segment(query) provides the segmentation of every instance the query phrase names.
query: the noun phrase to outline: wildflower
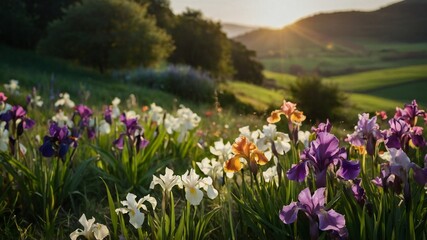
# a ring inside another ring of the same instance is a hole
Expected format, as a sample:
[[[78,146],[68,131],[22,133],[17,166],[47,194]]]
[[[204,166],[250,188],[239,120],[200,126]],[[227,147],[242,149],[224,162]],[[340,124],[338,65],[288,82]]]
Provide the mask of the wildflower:
[[[319,132],[315,141],[311,141],[310,147],[304,150],[300,157],[302,161],[296,165],[294,164],[291,169],[288,170],[287,175],[290,180],[300,181],[304,181],[308,173],[309,166],[313,167],[315,175],[317,187],[326,187],[326,173],[330,165],[332,164],[339,167],[336,173],[337,176],[346,180],[353,179],[358,176],[360,169],[359,162],[355,162],[347,160],[347,155],[344,148],[339,148],[339,140],[332,134],[325,132]]]
[[[57,100],[54,105],[55,107],[64,106],[68,107],[69,108],[74,108],[75,104],[70,98],[70,95],[67,93],[62,93],[58,96],[60,96],[60,99]]]
[[[304,145],[304,149],[305,148],[309,147],[310,139],[310,135],[311,135],[309,131],[298,131],[298,140]]]
[[[387,115],[385,111],[377,111],[376,114],[376,116],[380,118],[382,120],[386,120],[388,116]]]
[[[423,129],[417,126],[411,127],[405,120],[401,118],[397,119],[392,117],[389,121],[390,128],[383,132],[385,143],[388,148],[394,148],[398,149],[402,148],[405,149],[409,146],[420,147],[424,147],[426,144],[425,140],[422,134]]]
[[[287,102],[285,99],[280,109],[272,112],[270,117],[266,120],[270,123],[275,123],[281,120],[280,115],[285,115],[291,122],[297,124],[295,125],[300,125],[302,121],[306,119],[305,115],[302,114],[304,113],[296,109],[296,104],[291,102]]]
[[[223,161],[222,162],[231,157],[231,147],[232,149],[230,142],[228,142],[224,144],[223,139],[219,139],[221,140],[214,142],[214,146],[210,146],[210,151],[213,155],[218,156],[219,161]]]
[[[14,79],[11,79],[9,83],[10,84],[4,84],[4,86],[6,90],[7,91],[13,95],[17,95],[19,94],[19,90],[20,86],[19,85],[19,81]]]
[[[366,196],[365,191],[361,186],[361,179],[357,178],[353,180],[353,183],[351,187],[351,190],[356,200],[360,205],[364,205],[364,204],[366,200]]]
[[[98,131],[101,135],[108,134],[111,132],[111,128],[109,123],[105,120],[101,120],[98,127]]]
[[[332,231],[333,234],[337,234],[343,238],[347,237],[347,230],[345,226],[345,217],[341,214],[332,209],[327,211],[325,208],[325,188],[320,188],[315,191],[312,196],[308,187],[307,189],[302,190],[298,196],[298,202],[292,202],[288,205],[283,206],[283,209],[279,212],[279,216],[282,221],[286,224],[290,224],[296,221],[299,210],[303,211],[308,218],[310,223],[310,234],[312,239],[317,239],[319,229],[323,231]]]
[[[388,150],[388,154],[384,154],[383,157],[389,161],[381,165],[382,170],[381,172],[381,176],[374,179],[373,182],[375,185],[385,188],[391,188],[399,193],[402,190],[401,185],[403,182],[404,186],[408,184],[409,172],[412,168],[414,172],[414,180],[421,185],[427,184],[427,159],[425,158],[424,168],[419,167],[419,166],[411,161],[405,152],[401,149],[389,148]]]
[[[84,213],[80,218],[79,221],[84,228],[82,231],[82,229],[78,229],[71,233],[70,236],[71,240],[76,240],[79,236],[83,236],[87,239],[90,240],[92,239],[101,240],[108,236],[109,235],[109,231],[107,227],[103,224],[95,223],[95,218],[91,217],[88,221]]]
[[[122,208],[118,208],[114,211],[118,214],[120,213],[125,214],[129,213],[130,220],[128,221],[137,229],[141,227],[145,219],[145,214],[139,210],[142,208],[144,211],[148,211],[147,206],[143,204],[146,200],[147,201],[151,204],[153,211],[156,207],[157,203],[156,199],[148,195],[142,198],[137,202],[136,201],[136,195],[132,194],[133,193],[128,193],[125,201],[121,201],[121,204],[126,207]]]
[[[80,136],[80,132],[86,129],[89,140],[95,138],[95,125],[94,120],[90,118],[93,115],[93,111],[88,107],[84,105],[81,104],[75,107],[75,113],[76,113],[73,117],[73,118],[79,115],[80,119],[77,125],[79,129],[78,128],[79,134]]]
[[[52,120],[56,122],[57,123],[59,127],[68,126],[70,128],[72,128],[74,125],[74,123],[66,116],[62,110],[59,110],[56,114],[56,115],[52,117]]]
[[[51,122],[49,129],[49,135],[46,135],[43,140],[43,145],[38,149],[44,157],[50,157],[57,156],[63,160],[64,160],[70,146],[76,147],[77,143],[75,138],[71,136],[67,126],[60,127],[56,122]]]
[[[150,106],[150,110],[149,110],[148,114],[150,117],[152,122],[156,122],[154,123],[160,124],[162,123],[165,112],[160,106],[158,106],[154,103],[153,102]]]
[[[254,131],[250,131],[250,130],[249,126],[246,126],[239,128],[240,136],[246,137],[246,138],[255,143],[261,138],[264,137],[263,133],[258,129]]]
[[[232,146],[232,153],[235,155],[224,163],[224,172],[235,172],[240,171],[243,167],[240,161],[241,157],[246,160],[252,173],[256,175],[258,169],[258,165],[265,165],[268,161],[264,153],[259,150],[254,143],[250,142],[247,138],[242,136],[243,137],[238,138]]]
[[[125,125],[126,129],[126,133],[124,133],[120,134],[119,138],[114,141],[114,145],[119,149],[122,150],[124,145],[124,140],[125,136],[127,136],[132,145],[136,145],[137,152],[144,148],[148,145],[149,141],[144,138],[144,129],[138,123],[139,116],[134,113],[135,112],[129,111],[131,112],[123,113],[120,117],[120,121]]]
[[[31,119],[26,116],[26,112],[21,106],[17,105],[18,106],[13,106],[10,110],[3,112],[5,113],[0,114],[0,120],[6,122],[5,128],[8,129],[9,125],[9,121],[12,121],[12,126],[14,127],[11,129],[17,131],[13,133],[13,134],[17,136],[21,136],[26,129],[30,129],[35,125],[35,121]]]
[[[32,94],[29,94],[26,99],[27,100],[27,104],[32,107],[42,107],[43,103],[40,96],[38,94],[37,96],[37,91],[35,87],[33,87],[33,89]]]
[[[196,162],[196,164],[199,168],[204,174],[213,178],[214,179],[218,178],[216,177],[221,177],[223,172],[223,164],[222,164],[214,159],[205,158],[200,162]]]
[[[5,129],[6,122],[1,122],[0,125],[0,151],[5,152],[9,149],[9,133],[7,129]]]
[[[217,190],[213,188],[212,183],[212,178],[209,177],[205,178],[201,178],[196,173],[194,169],[190,169],[190,173],[188,170],[181,176],[183,186],[185,187],[185,198],[189,201],[191,205],[199,205],[203,197],[203,192],[199,189],[202,188],[207,192],[207,196],[211,199],[216,198],[218,194]]]
[[[316,127],[312,127],[311,130],[317,134],[321,132],[325,132],[330,133],[332,128],[332,124],[330,122],[328,118],[324,124],[323,122],[318,125],[316,129]]]
[[[258,148],[262,151],[273,148],[278,154],[282,155],[289,151],[291,148],[289,135],[281,132],[277,132],[277,127],[273,124],[263,125],[263,133],[264,137],[260,139],[257,143]]]
[[[177,185],[181,188],[182,188],[182,184],[180,176],[174,175],[174,171],[166,167],[165,169],[165,173],[164,175],[160,175],[160,178],[153,176],[153,179],[150,185],[150,189],[154,189],[155,185],[160,185],[164,191],[169,192],[170,192],[173,187]]]
[[[277,166],[273,166],[262,172],[265,182],[269,182],[275,179],[277,184],[278,184],[278,177]]]
[[[413,100],[411,104],[405,104],[404,108],[403,109],[399,108],[396,108],[396,112],[394,118],[398,119],[402,119],[406,122],[412,127],[416,125],[417,121],[417,117],[420,116],[424,117],[425,115],[425,111],[423,110],[419,110],[418,107],[416,100]]]
[[[375,151],[376,142],[382,138],[381,132],[379,131],[379,127],[377,123],[376,124],[377,117],[375,116],[369,119],[369,114],[365,113],[359,115],[359,119],[358,124],[355,128],[355,132],[347,135],[346,141],[353,145],[357,147],[366,146],[366,150],[368,154],[373,155]]]
[[[121,113],[119,107],[118,107],[121,101],[119,98],[115,97],[112,101],[112,111],[111,115],[113,119],[115,119],[119,117]]]

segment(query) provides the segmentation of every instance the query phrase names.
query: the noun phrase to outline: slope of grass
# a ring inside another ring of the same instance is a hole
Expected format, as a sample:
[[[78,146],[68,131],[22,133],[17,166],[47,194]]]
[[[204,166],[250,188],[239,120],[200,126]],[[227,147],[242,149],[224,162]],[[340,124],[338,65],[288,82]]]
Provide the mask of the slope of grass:
[[[378,97],[366,94],[351,93],[353,94],[348,94],[349,98],[350,101],[354,104],[354,108],[351,110],[355,113],[366,112],[372,112],[384,110],[387,111],[394,111],[397,105],[398,106],[402,107],[404,103],[404,102],[392,100],[385,98]]]
[[[8,83],[10,79],[17,79],[22,88],[29,89],[36,87],[44,100],[52,97],[57,98],[59,93],[64,92],[70,93],[71,97],[78,102],[83,102],[84,91],[90,94],[87,104],[102,106],[101,104],[108,104],[116,96],[124,100],[128,98],[129,94],[133,93],[136,97],[139,104],[147,104],[154,102],[166,107],[170,107],[174,104],[176,97],[161,91],[148,89],[138,86],[128,84],[123,80],[114,79],[109,75],[102,75],[93,70],[77,66],[65,61],[58,60],[43,56],[38,55],[28,51],[12,49],[4,46],[0,46],[0,74],[1,84],[0,89],[3,89],[3,84]]]
[[[368,94],[384,98],[391,99],[403,102],[410,102],[414,99],[416,99],[418,103],[422,105],[427,106],[427,96],[426,92],[427,86],[427,75],[425,80],[410,82],[385,88],[381,88],[365,92]]]
[[[274,80],[274,84],[281,87],[286,88],[295,81],[297,77],[293,75],[289,74],[276,72],[266,70],[262,72],[267,79],[271,79]]]
[[[346,75],[327,79],[327,81],[333,83],[337,84],[341,89],[345,91],[360,92],[383,88],[388,87],[399,84],[402,84],[418,80],[423,80],[427,79],[427,65],[414,65],[416,66],[403,67],[391,69],[385,69],[354,74]]]
[[[243,103],[252,106],[256,110],[260,112],[266,111],[269,108],[274,106],[275,107],[280,106],[284,98],[284,95],[282,91],[269,90],[265,88],[258,86],[242,82],[235,81],[231,81],[224,84],[220,87],[223,89],[234,94],[239,101]]]

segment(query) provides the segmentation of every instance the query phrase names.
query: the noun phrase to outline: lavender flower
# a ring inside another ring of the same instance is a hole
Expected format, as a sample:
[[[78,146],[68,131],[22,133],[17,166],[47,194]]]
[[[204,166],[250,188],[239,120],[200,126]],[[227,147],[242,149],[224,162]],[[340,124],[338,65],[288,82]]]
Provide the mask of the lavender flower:
[[[331,209],[327,211],[325,208],[325,188],[320,188],[315,191],[312,196],[309,188],[305,188],[307,189],[302,190],[298,196],[298,202],[292,202],[288,205],[283,206],[283,209],[279,212],[279,216],[282,221],[286,224],[290,224],[296,221],[299,210],[303,211],[308,218],[310,223],[310,235],[312,239],[317,239],[319,234],[318,230],[327,231],[332,231],[333,234],[337,234],[343,238],[347,237],[347,230],[345,226],[345,220],[344,215],[336,212],[335,210]]]
[[[126,133],[124,133],[120,134],[119,138],[114,141],[113,143],[118,149],[122,150],[124,145],[124,138],[127,136],[131,142],[131,144],[136,146],[137,152],[144,148],[148,145],[149,141],[144,138],[144,130],[138,123],[138,117],[134,117],[130,116],[128,118],[124,112],[120,117],[120,121],[125,125],[126,129]]]
[[[382,138],[382,135],[376,122],[378,118],[375,116],[369,119],[369,113],[359,114],[359,120],[354,133],[348,135],[346,140],[352,145],[359,147],[366,147],[367,153],[371,155],[375,154],[375,147],[378,140]]]
[[[326,187],[326,174],[330,164],[338,167],[336,174],[337,176],[346,180],[353,179],[357,177],[360,171],[360,166],[358,161],[356,162],[347,160],[347,154],[344,148],[339,148],[339,140],[332,134],[325,132],[321,132],[317,134],[317,139],[310,143],[310,147],[304,150],[300,157],[302,161],[297,164],[292,166],[292,168],[288,170],[287,175],[290,180],[302,182],[307,177],[309,166],[313,168],[315,174],[317,187]]]
[[[416,100],[413,100],[411,104],[405,104],[404,108],[403,109],[399,108],[396,108],[396,112],[394,118],[398,119],[402,119],[406,122],[412,127],[416,125],[418,116],[424,117],[425,115],[425,111],[423,110],[419,110],[418,107]]]

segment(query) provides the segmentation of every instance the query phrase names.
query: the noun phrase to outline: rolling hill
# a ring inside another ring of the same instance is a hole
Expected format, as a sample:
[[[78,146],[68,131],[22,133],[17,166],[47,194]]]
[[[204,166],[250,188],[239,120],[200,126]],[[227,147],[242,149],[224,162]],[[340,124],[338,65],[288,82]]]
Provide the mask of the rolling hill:
[[[366,54],[367,50],[365,44],[367,42],[402,42],[406,43],[427,42],[427,29],[425,26],[427,22],[427,1],[420,1],[405,1],[396,3],[372,12],[366,12],[354,11],[346,12],[324,13],[305,18],[294,23],[279,30],[263,29],[259,29],[234,38],[244,44],[249,48],[256,51],[259,57],[283,56],[291,54],[311,54],[317,51],[328,51],[333,50],[338,54]]]

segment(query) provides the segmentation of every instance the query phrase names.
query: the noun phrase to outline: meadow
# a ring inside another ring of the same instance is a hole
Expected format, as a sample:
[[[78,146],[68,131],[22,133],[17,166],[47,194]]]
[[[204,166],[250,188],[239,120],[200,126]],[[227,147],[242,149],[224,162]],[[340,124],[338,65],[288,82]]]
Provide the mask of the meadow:
[[[427,203],[425,199],[427,178],[425,140],[423,136],[426,114],[415,101],[402,102],[359,93],[350,94],[350,99],[355,105],[348,114],[354,114],[354,119],[344,131],[342,123],[309,123],[296,104],[286,101],[286,89],[272,90],[233,81],[220,87],[234,93],[239,100],[258,107],[258,113],[246,115],[213,103],[196,104],[172,94],[142,86],[137,80],[101,75],[93,71],[26,52],[3,48],[0,61],[1,91],[0,156],[0,230],[2,239],[277,239],[424,239],[427,235]],[[278,78],[277,84],[295,80],[293,76],[267,73]],[[387,117],[373,112],[388,108]]]

